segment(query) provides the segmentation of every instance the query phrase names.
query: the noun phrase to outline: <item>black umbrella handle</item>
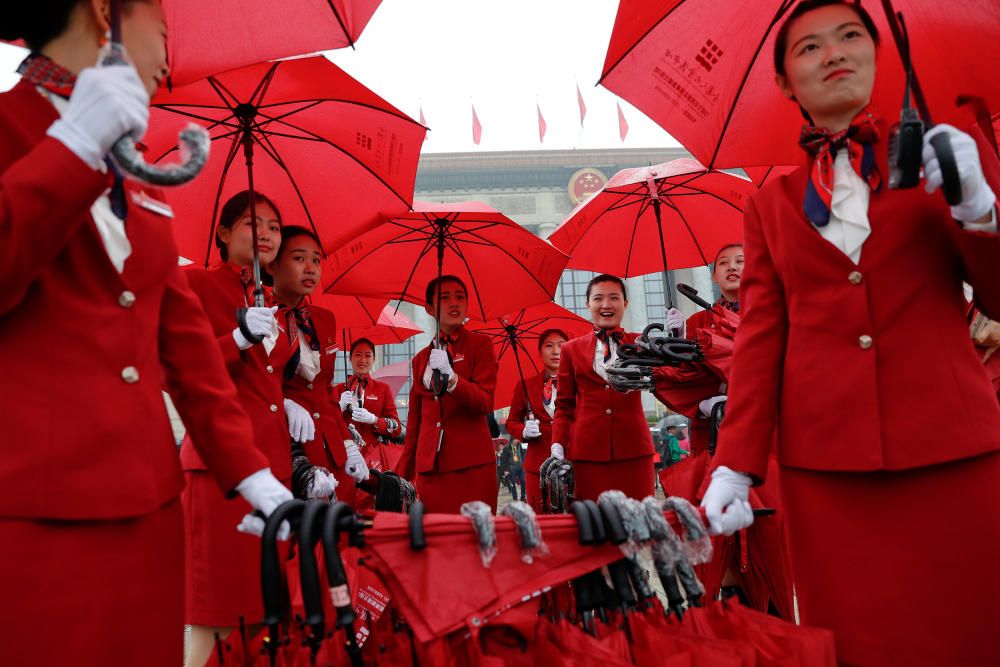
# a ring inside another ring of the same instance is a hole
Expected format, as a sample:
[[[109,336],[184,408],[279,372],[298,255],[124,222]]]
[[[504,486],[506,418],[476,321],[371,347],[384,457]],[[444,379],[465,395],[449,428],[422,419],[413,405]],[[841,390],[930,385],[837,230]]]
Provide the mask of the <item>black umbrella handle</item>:
[[[705,310],[713,310],[714,305],[708,302],[701,297],[696,289],[684,283],[678,283],[676,286],[678,292]]]
[[[954,154],[948,134],[941,132],[930,139],[930,143],[934,150],[939,162],[943,178],[942,189],[947,203],[951,206],[956,206],[962,202],[962,188],[958,169]]]

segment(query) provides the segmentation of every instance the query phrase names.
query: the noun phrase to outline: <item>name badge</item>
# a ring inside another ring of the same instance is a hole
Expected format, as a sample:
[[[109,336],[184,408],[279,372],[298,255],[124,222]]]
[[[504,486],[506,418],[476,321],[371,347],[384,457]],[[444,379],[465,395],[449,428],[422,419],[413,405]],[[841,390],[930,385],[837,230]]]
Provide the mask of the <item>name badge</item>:
[[[150,197],[145,191],[140,190],[131,192],[131,198],[133,203],[144,209],[161,216],[169,218],[174,218],[174,213],[171,206],[165,202]]]
[[[464,361],[465,359],[464,355],[460,354],[458,354],[452,358],[452,363],[458,363]]]
[[[339,349],[336,345],[335,345],[325,348],[324,353],[326,356],[333,355],[337,353]]]

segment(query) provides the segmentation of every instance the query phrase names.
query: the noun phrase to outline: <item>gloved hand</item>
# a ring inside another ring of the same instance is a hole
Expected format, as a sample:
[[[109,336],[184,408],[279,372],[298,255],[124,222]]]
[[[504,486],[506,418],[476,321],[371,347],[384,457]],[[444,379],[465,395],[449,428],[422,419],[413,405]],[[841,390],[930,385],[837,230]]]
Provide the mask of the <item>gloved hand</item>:
[[[925,134],[922,153],[926,183],[925,190],[930,194],[943,184],[943,177],[940,165],[930,141],[934,136],[944,133],[948,134],[958,169],[962,192],[962,202],[950,208],[954,219],[963,223],[971,223],[990,213],[996,202],[996,195],[985,180],[976,143],[971,136],[947,124],[938,124]]]
[[[134,67],[129,65],[84,68],[77,78],[64,115],[47,129],[47,134],[57,139],[82,160],[94,169],[100,168],[104,158],[118,139],[127,134],[137,141],[143,137],[146,131],[149,117],[149,97],[141,80]]]
[[[372,425],[378,422],[378,417],[369,411],[363,408],[356,408],[352,410],[351,420],[359,423]]]
[[[315,438],[315,424],[311,415],[301,406],[297,403],[289,399],[284,399],[284,407],[288,423],[289,433],[292,439],[296,442],[302,443],[310,441]]]
[[[430,352],[429,365],[432,370],[437,370],[446,375],[450,376],[454,375],[450,362],[447,351],[442,349],[432,349]]]
[[[727,395],[718,395],[704,400],[699,403],[699,412],[703,417],[707,418],[711,416],[712,410],[716,404],[727,400]]]
[[[565,459],[565,454],[564,449],[562,445],[558,443],[553,443],[550,447],[550,455],[556,459],[561,461]]]
[[[523,439],[528,439],[540,437],[541,433],[540,428],[540,421],[537,419],[527,419],[524,424],[523,435]]]
[[[685,318],[679,309],[675,308],[670,308],[665,310],[666,322],[666,328],[670,331],[676,330],[679,337],[683,337],[685,332]]]
[[[345,465],[345,471],[354,481],[359,482],[367,480],[370,475],[369,469],[356,444],[352,441],[345,440],[344,444],[347,455],[347,459]]]
[[[245,317],[247,328],[255,335],[262,337],[268,337],[275,332],[277,325],[275,314],[279,307],[252,307],[247,309]],[[238,327],[233,330],[233,337],[239,348],[244,351],[254,345],[246,338]]]
[[[334,494],[338,483],[335,477],[325,468],[320,466],[316,466],[313,471],[312,481],[307,492],[309,499],[327,499]]]
[[[712,474],[712,479],[701,502],[710,525],[710,532],[714,535],[722,534],[731,536],[735,531],[751,526],[754,520],[752,510],[748,500],[750,486],[752,482],[749,476],[734,471],[725,466],[719,466]]]
[[[357,401],[355,394],[351,391],[344,391],[341,395],[338,402],[341,412],[345,411],[349,407],[356,407]]]
[[[267,517],[281,504],[293,498],[292,492],[273,476],[269,468],[264,468],[243,479],[236,487],[236,491],[256,510],[262,513]],[[246,514],[236,529],[240,532],[261,536],[265,526],[265,520],[251,514]],[[281,524],[278,534],[278,539],[287,540],[290,533],[290,527],[287,521]]]

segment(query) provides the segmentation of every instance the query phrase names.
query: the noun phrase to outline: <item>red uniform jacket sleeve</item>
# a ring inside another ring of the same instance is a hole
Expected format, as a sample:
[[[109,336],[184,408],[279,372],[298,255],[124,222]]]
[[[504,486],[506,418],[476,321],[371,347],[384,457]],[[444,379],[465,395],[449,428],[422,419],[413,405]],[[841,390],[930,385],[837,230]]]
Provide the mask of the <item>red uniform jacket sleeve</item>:
[[[379,383],[375,385],[379,390],[380,396],[379,396],[382,413],[375,425],[375,429],[378,434],[388,438],[398,437],[402,430],[402,422],[400,421],[394,398],[388,385]],[[395,426],[391,427],[386,419],[394,421]]]
[[[510,404],[510,409],[506,424],[506,428],[512,439],[519,440],[523,440],[523,433],[528,412],[522,387],[522,382],[515,383]]]
[[[576,418],[576,396],[577,392],[576,381],[573,365],[571,361],[571,349],[579,339],[575,339],[564,343],[558,377],[558,388],[552,438],[552,443],[559,443],[568,451],[570,444],[572,426]]]
[[[746,206],[744,226],[746,264],[741,283],[741,322],[736,336],[725,425],[720,431],[719,441],[713,462],[763,480],[766,474],[768,456],[774,443],[781,386],[780,374],[784,364],[788,325],[788,317],[783,287],[776,271],[753,199]]]
[[[408,405],[408,420],[403,452],[398,463],[398,474],[405,479],[412,480],[416,478],[416,450],[420,432],[423,395],[417,384],[422,382],[422,377],[416,374],[417,366],[417,357],[415,357],[411,366],[413,372]]]
[[[178,266],[172,273],[163,298],[160,322],[160,356],[167,386],[196,449],[224,493],[232,492],[241,480],[268,465],[267,459],[253,445],[253,435],[248,417],[238,403],[235,388],[227,374],[218,352],[210,326],[198,299],[189,288],[183,272]]]
[[[492,344],[484,337],[468,339],[477,341],[477,346],[473,353],[477,360],[472,377],[468,379],[456,374],[458,379],[455,387],[450,393],[457,401],[472,411],[485,416],[493,411],[493,401],[497,380],[498,366]]]

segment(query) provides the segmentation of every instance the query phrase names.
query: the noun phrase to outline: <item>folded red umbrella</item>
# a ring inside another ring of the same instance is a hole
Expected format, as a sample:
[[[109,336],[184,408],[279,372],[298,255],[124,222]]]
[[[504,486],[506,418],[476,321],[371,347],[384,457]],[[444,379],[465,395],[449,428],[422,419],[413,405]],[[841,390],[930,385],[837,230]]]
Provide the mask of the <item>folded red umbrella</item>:
[[[666,665],[673,667],[752,667],[753,663],[744,660],[744,654],[751,651],[749,645],[704,637],[695,638],[681,633],[676,625],[665,618],[662,606],[656,602],[649,609],[631,614],[629,620],[633,640],[631,648],[636,665]]]
[[[621,1],[600,83],[639,108],[691,151],[704,164],[716,167],[799,164],[804,156],[794,140],[803,121],[797,106],[784,98],[774,82],[773,50],[776,33],[795,3],[788,0],[732,0],[723,4],[712,0],[673,0],[656,4],[643,0]],[[934,121],[966,126],[972,117],[955,103],[963,95],[981,96],[991,110],[1000,108],[1000,85],[987,64],[1000,58],[1000,3],[990,0],[944,3],[933,0],[892,0],[894,8],[904,13],[915,68]],[[898,118],[904,87],[904,70],[891,36],[883,7],[890,3],[864,2],[882,35],[873,102],[890,123]]]
[[[483,323],[471,320],[466,327],[491,338],[499,365],[496,389],[494,393],[494,409],[507,407],[516,383],[524,384],[525,379],[541,372],[542,368],[538,352],[538,338],[545,331],[553,328],[563,330],[571,339],[594,330],[591,322],[552,302],[548,301]]]
[[[380,4],[382,0],[289,0],[279,3],[262,0],[167,0],[163,3],[166,23],[171,30],[167,44],[172,83],[182,85],[207,76],[262,61],[339,48],[353,45]]]
[[[377,223],[381,216],[406,211],[411,203],[418,156],[426,129],[321,56],[244,67],[157,94],[152,101],[150,128],[144,140],[149,161],[173,161],[178,129],[193,120],[207,126],[212,139],[212,153],[199,179],[166,192],[175,215],[174,231],[181,255],[206,266],[219,260],[214,245],[217,216],[222,205],[236,192],[252,189],[268,196],[280,210],[284,224],[302,225],[316,232],[325,251],[330,252],[344,241]]]
[[[610,273],[624,278],[676,269],[707,265],[722,246],[742,240],[742,206],[754,189],[748,180],[725,172],[707,169],[693,159],[679,159],[659,165],[623,170],[614,175],[603,188],[575,209],[549,237],[550,242],[571,256],[568,267]],[[672,290],[668,290],[668,305],[673,305]]]

